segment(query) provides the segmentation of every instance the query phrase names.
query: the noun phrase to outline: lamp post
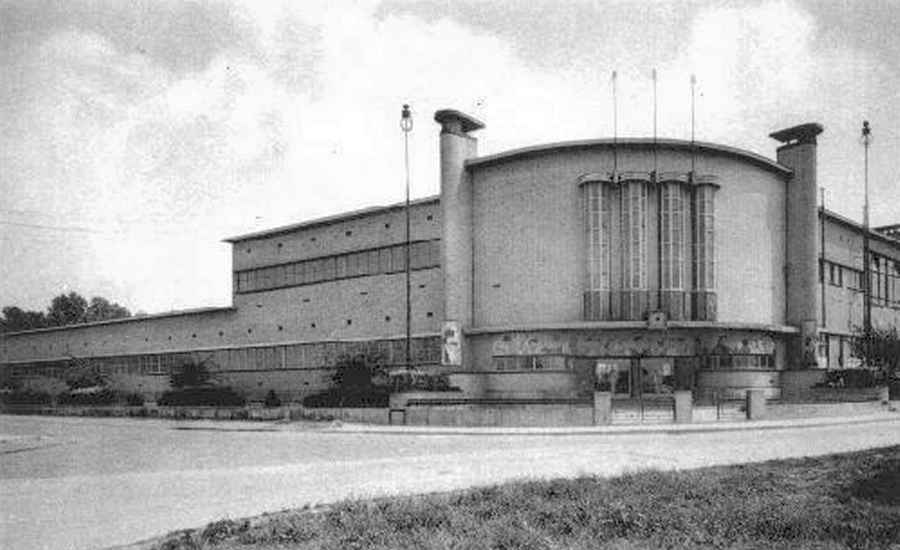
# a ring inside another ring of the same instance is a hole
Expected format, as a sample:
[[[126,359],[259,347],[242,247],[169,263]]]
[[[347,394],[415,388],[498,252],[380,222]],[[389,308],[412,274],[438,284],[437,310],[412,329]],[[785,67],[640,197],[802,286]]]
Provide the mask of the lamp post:
[[[868,154],[871,141],[871,130],[868,121],[863,121],[861,133],[861,141],[864,147],[864,195],[863,218],[863,255],[864,299],[863,324],[865,343],[865,349],[864,366],[868,366],[871,352],[871,301],[872,297],[869,250],[869,196],[868,173]]]
[[[400,127],[404,134],[404,156],[405,178],[405,300],[406,314],[405,365],[408,372],[411,368],[411,276],[410,269],[411,265],[410,256],[410,181],[409,158],[409,134],[414,126],[409,105],[404,103],[401,114]]]

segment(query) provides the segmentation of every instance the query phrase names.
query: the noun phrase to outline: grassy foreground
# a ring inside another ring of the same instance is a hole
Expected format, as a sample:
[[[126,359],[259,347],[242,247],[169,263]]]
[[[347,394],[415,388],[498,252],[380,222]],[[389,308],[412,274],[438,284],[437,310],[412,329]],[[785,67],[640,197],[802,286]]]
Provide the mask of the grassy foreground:
[[[568,480],[518,482],[492,487],[429,495],[344,502],[323,508],[286,511],[246,520],[222,520],[197,530],[173,533],[156,542],[152,548],[161,550],[214,549],[280,549],[425,548],[570,549],[605,548],[628,549],[661,548],[796,548],[815,549],[900,547],[900,446],[854,453],[678,472],[647,471],[609,479],[590,477]]]

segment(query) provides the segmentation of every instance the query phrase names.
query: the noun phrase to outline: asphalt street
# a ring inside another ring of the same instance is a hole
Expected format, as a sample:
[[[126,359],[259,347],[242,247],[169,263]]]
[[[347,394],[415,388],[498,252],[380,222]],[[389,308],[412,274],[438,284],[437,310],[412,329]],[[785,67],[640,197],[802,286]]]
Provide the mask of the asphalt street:
[[[13,549],[91,549],[129,543],[181,528],[196,527],[223,517],[240,517],[347,498],[439,491],[524,478],[571,476],[582,474],[612,475],[645,468],[678,469],[857,450],[872,447],[900,444],[900,422],[898,418],[864,423],[736,431],[614,434],[456,435],[327,432],[312,426],[230,422],[204,423],[154,420],[0,416],[0,546]]]

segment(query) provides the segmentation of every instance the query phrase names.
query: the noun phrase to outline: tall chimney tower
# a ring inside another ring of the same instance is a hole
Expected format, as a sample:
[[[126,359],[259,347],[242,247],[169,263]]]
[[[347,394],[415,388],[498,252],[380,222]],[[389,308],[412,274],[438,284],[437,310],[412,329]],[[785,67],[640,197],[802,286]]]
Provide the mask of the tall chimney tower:
[[[793,369],[816,367],[817,316],[818,312],[818,247],[819,231],[817,203],[817,137],[823,130],[823,125],[816,123],[808,123],[771,133],[770,137],[782,143],[777,150],[777,161],[793,170],[793,175],[787,184],[786,201],[786,322],[800,329],[800,335],[789,348],[787,366]]]
[[[484,124],[472,117],[458,111],[446,109],[437,111],[433,117],[441,125],[440,140],[440,201],[442,217],[441,265],[444,289],[444,320],[459,322],[464,329],[472,325],[472,183],[464,162],[477,155],[477,140],[469,133],[484,128]]]

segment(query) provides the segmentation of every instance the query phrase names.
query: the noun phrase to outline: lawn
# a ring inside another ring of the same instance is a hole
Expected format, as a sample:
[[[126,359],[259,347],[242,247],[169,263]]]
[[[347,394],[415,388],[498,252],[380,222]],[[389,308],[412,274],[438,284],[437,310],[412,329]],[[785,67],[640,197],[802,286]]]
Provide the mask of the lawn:
[[[586,477],[571,479],[520,482],[448,493],[344,502],[316,509],[291,510],[250,519],[218,521],[198,530],[173,533],[155,542],[151,548],[160,550],[215,549],[273,550],[278,549],[441,549],[460,548],[535,549],[755,548],[810,549],[864,548],[900,548],[900,446],[853,453],[676,472],[645,471],[613,478]]]

